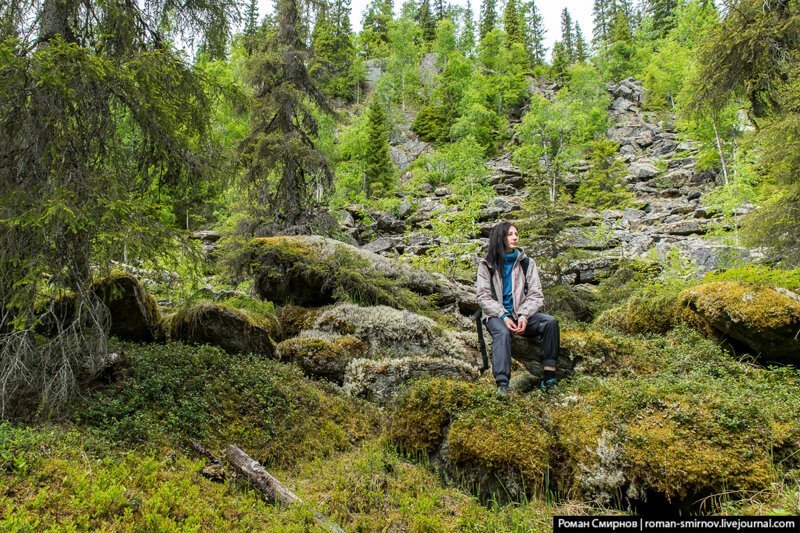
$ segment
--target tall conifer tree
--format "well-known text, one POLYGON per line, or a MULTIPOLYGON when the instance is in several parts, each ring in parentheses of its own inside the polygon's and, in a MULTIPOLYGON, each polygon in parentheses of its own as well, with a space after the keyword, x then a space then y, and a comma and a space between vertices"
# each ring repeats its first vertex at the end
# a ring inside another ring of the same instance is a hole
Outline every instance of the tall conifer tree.
POLYGON ((588 48, 586 42, 583 37, 581 29, 578 23, 576 21, 575 26, 574 43, 575 49, 574 62, 585 62, 588 58, 588 48))
POLYGON ((604 50, 610 42, 613 24, 613 11, 612 6, 613 0, 594 0, 593 13, 593 20, 594 24, 593 33, 593 45, 596 50, 604 50))
POLYGON ((496 0, 482 0, 480 26, 480 39, 483 40, 490 31, 496 28, 497 22, 496 0))
POLYGON ((422 36, 425 42, 432 42, 436 36, 436 21, 431 10, 430 0, 420 0, 417 10, 415 20, 419 25, 422 32, 422 36))
POLYGON ((313 194, 319 198, 321 192, 331 184, 333 175, 325 154, 315 147, 314 140, 317 133, 317 122, 307 102, 311 100, 322 112, 333 113, 328 101, 313 82, 305 66, 309 54, 301 37, 302 6, 299 0, 276 0, 277 26, 250 61, 251 83, 255 89, 254 98, 257 105, 252 115, 253 128, 250 134, 243 142, 243 150, 249 165, 246 180, 252 187, 252 199, 265 208, 278 228, 292 226, 302 223, 313 194), (270 181, 272 173, 279 175, 275 184, 270 181))
POLYGON ((524 4, 524 14, 526 23, 528 51, 533 65, 541 65, 545 63, 546 49, 544 43, 546 31, 544 25, 542 16, 534 0, 530 0, 524 4))
POLYGON ((507 0, 504 11, 504 29, 507 35, 506 46, 511 47, 514 43, 525 44, 525 39, 524 24, 517 0, 507 0))
POLYGON ((362 20, 362 31, 361 36, 364 41, 365 50, 368 57, 375 57, 388 52, 388 48, 389 36, 388 38, 389 25, 393 19, 393 4, 392 0, 371 0, 362 20))
POLYGON ((574 61, 575 54, 574 33, 571 16, 567 8, 564 8, 561 15, 562 42, 566 56, 570 64, 574 61))
POLYGON ((370 197, 376 194, 385 194, 390 191, 392 179, 392 168, 388 138, 388 129, 385 105, 376 94, 368 108, 368 122, 367 126, 368 136, 368 147, 366 153, 365 180, 365 194, 370 197))

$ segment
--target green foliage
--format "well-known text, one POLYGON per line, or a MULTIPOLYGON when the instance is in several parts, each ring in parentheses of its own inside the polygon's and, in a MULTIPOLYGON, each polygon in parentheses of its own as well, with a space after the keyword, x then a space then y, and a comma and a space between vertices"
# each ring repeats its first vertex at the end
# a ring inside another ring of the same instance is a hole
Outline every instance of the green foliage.
POLYGON ((365 160, 364 179, 366 189, 365 193, 368 198, 374 194, 385 195, 390 191, 392 185, 393 171, 389 152, 387 118, 384 110, 385 104, 378 98, 374 98, 368 108, 367 137, 365 160))
POLYGON ((603 91, 601 81, 592 67, 578 64, 573 70, 572 79, 568 87, 559 92, 554 102, 539 95, 532 95, 527 113, 518 129, 520 144, 513 157, 518 166, 527 174, 532 175, 540 190, 546 190, 549 201, 553 204, 561 193, 561 179, 568 168, 579 160, 583 145, 605 129, 608 96, 603 91))
POLYGON ((362 31, 359 35, 359 48, 365 51, 367 59, 385 57, 389 56, 389 26, 393 19, 393 15, 392 10, 393 4, 392 0, 372 0, 365 11, 362 21, 362 31))
POLYGON ((354 102, 357 95, 357 90, 362 80, 363 68, 357 57, 349 17, 350 10, 349 5, 345 0, 338 0, 328 9, 322 10, 317 18, 312 35, 311 53, 308 72, 311 77, 328 96, 354 102))
POLYGON ((253 356, 229 355, 214 347, 190 347, 176 342, 166 345, 124 345, 128 367, 125 376, 112 386, 95 390, 75 408, 74 416, 83 423, 96 428, 104 435, 118 442, 143 443, 159 446, 196 438, 216 450, 234 442, 254 456, 273 464, 290 464, 301 459, 324 455, 349 447, 351 442, 371 436, 376 420, 371 410, 333 392, 318 388, 301 376, 298 369, 253 356))
POLYGON ((278 23, 269 33, 257 52, 249 60, 250 82, 257 89, 250 133, 241 145, 248 169, 243 182, 249 186, 250 199, 256 206, 255 217, 267 216, 279 227, 293 226, 305 220, 313 191, 319 201, 322 190, 332 184, 333 176, 325 154, 314 145, 319 124, 311 108, 312 103, 321 112, 333 113, 329 103, 312 81, 304 63, 308 55, 301 33, 300 14, 301 6, 293 0, 281 0, 276 7, 278 23))
POLYGON ((598 209, 617 208, 626 207, 632 200, 632 195, 624 188, 623 175, 626 167, 617 154, 618 145, 602 136, 591 143, 587 157, 590 165, 588 171, 584 174, 575 196, 576 201, 586 206, 598 209))
POLYGON ((420 37, 420 27, 410 20, 401 19, 389 24, 389 44, 391 52, 388 60, 386 73, 384 77, 392 86, 403 111, 405 111, 407 102, 413 102, 418 98, 417 91, 419 84, 419 71, 418 64, 421 52, 418 42, 420 37))

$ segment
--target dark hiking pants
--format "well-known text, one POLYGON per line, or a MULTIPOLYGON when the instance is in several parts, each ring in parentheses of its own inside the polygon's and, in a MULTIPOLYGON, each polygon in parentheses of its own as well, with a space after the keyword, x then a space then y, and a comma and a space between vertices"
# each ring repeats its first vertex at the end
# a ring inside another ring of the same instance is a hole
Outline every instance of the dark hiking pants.
MULTIPOLYGON (((502 319, 493 316, 485 323, 492 336, 493 340, 492 347, 492 368, 495 379, 498 384, 507 384, 509 380, 511 371, 511 346, 512 334, 502 319)), ((560 332, 558 322, 553 316, 538 312, 529 318, 525 331, 523 335, 527 337, 533 337, 541 335, 541 347, 544 366, 555 366, 557 361, 560 342, 560 332)))

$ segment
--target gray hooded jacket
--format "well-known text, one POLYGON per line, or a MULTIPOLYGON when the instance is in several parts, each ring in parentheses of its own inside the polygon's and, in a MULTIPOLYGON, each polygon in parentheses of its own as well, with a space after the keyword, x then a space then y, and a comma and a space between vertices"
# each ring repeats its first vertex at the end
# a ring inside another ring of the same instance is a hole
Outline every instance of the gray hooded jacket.
MULTIPOLYGON (((526 277, 520 264, 526 256, 522 248, 516 248, 519 252, 511 274, 514 311, 514 317, 525 316, 527 320, 538 311, 544 304, 544 299, 536 262, 531 258, 526 277), (526 285, 528 290, 526 295, 525 290, 526 285)), ((480 262, 478 267, 477 288, 477 302, 482 311, 484 322, 493 317, 501 317, 506 311, 503 305, 502 293, 503 289, 502 270, 497 268, 494 273, 494 294, 492 294, 490 278, 490 271, 488 263, 484 257, 480 262)))

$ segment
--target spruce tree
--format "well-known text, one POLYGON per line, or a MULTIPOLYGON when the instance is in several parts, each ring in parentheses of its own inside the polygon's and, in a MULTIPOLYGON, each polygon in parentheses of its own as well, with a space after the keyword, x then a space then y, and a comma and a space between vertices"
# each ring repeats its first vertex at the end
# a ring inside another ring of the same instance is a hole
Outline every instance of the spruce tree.
POLYGON ((585 62, 588 58, 588 52, 587 45, 583 37, 582 32, 578 23, 576 21, 575 26, 575 33, 574 37, 575 45, 575 55, 574 60, 577 62, 585 62))
POLYGON ((506 42, 506 46, 510 48, 514 43, 525 44, 524 22, 521 15, 518 4, 518 0, 507 0, 504 11, 504 29, 507 37, 506 42))
POLYGON ((245 39, 245 47, 249 55, 252 53, 258 28, 258 0, 249 0, 247 9, 245 15, 245 22, 243 30, 243 34, 245 39))
POLYGON ((463 12, 463 16, 458 41, 458 49, 467 57, 471 56, 474 51, 476 43, 475 36, 475 26, 472 8, 470 0, 468 0, 466 8, 463 12))
POLYGON ((490 31, 496 28, 497 23, 496 0, 482 0, 480 24, 480 40, 482 41, 488 35, 490 31))
POLYGON ((385 105, 376 94, 368 108, 368 121, 367 125, 368 137, 364 183, 366 196, 371 197, 376 194, 382 195, 390 192, 392 183, 392 168, 388 138, 388 128, 385 105))
POLYGON ((425 42, 433 42, 436 36, 436 21, 431 10, 430 0, 420 0, 415 18, 422 32, 422 37, 425 42))
POLYGON ((227 0, 181 3, 151 0, 145 10, 136 2, 99 2, 91 0, 45 0, 41 2, 14 2, 20 16, 10 16, 7 1, 0 8, 0 139, 0 326, 0 418, 48 414, 65 402, 76 389, 76 376, 83 371, 93 372, 108 355, 109 312, 92 291, 93 273, 108 273, 111 260, 123 260, 126 249, 136 259, 151 260, 168 250, 175 253, 176 228, 165 217, 173 197, 207 183, 219 174, 219 162, 212 158, 209 91, 203 75, 175 50, 165 29, 195 34, 210 48, 224 49, 229 21, 238 17, 238 4, 227 0))
POLYGON ((525 20, 526 20, 528 51, 533 65, 542 65, 545 63, 546 49, 544 42, 546 29, 545 29, 542 16, 536 5, 535 0, 529 0, 524 6, 525 20))
POLYGON ((671 29, 675 26, 675 11, 678 4, 677 0, 649 0, 649 12, 653 21, 653 27, 656 37, 663 37, 671 29))
POLYGON ((356 54, 350 27, 349 13, 350 9, 348 0, 337 0, 330 8, 322 8, 318 14, 312 33, 312 43, 308 71, 310 76, 323 90, 328 96, 353 101, 355 89, 359 81, 353 72, 353 67, 356 62, 356 54))
POLYGON ((434 13, 435 19, 437 23, 445 18, 449 9, 449 7, 446 0, 434 0, 434 13))
POLYGON ((561 42, 564 48, 564 52, 570 64, 574 62, 575 52, 574 33, 571 16, 567 8, 564 8, 561 15, 561 21, 562 37, 561 42))
POLYGON ((388 38, 389 25, 393 19, 393 4, 392 0, 371 0, 362 20, 362 29, 361 36, 367 57, 372 58, 381 56, 388 53, 388 48, 389 36, 388 38))
POLYGON ((331 184, 333 175, 325 155, 313 144, 317 131, 317 122, 308 103, 313 102, 320 111, 332 114, 329 103, 311 79, 305 66, 309 54, 301 37, 301 5, 299 0, 277 0, 276 13, 278 24, 257 53, 250 60, 250 80, 255 90, 254 95, 256 106, 252 114, 253 127, 249 135, 243 142, 243 151, 249 167, 245 179, 251 186, 251 199, 265 209, 272 222, 269 226, 273 231, 303 223, 312 195, 312 189, 316 196, 331 184), (273 173, 278 175, 276 183, 270 181, 273 173))
POLYGON ((571 60, 567 51, 566 47, 562 41, 559 41, 554 44, 551 65, 551 77, 557 81, 562 82, 566 80, 568 76, 569 68, 571 64, 571 60))
POLYGON ((594 0, 593 13, 594 28, 593 31, 593 42, 595 50, 604 50, 610 42, 611 38, 613 22, 613 13, 612 6, 613 0, 594 0))

